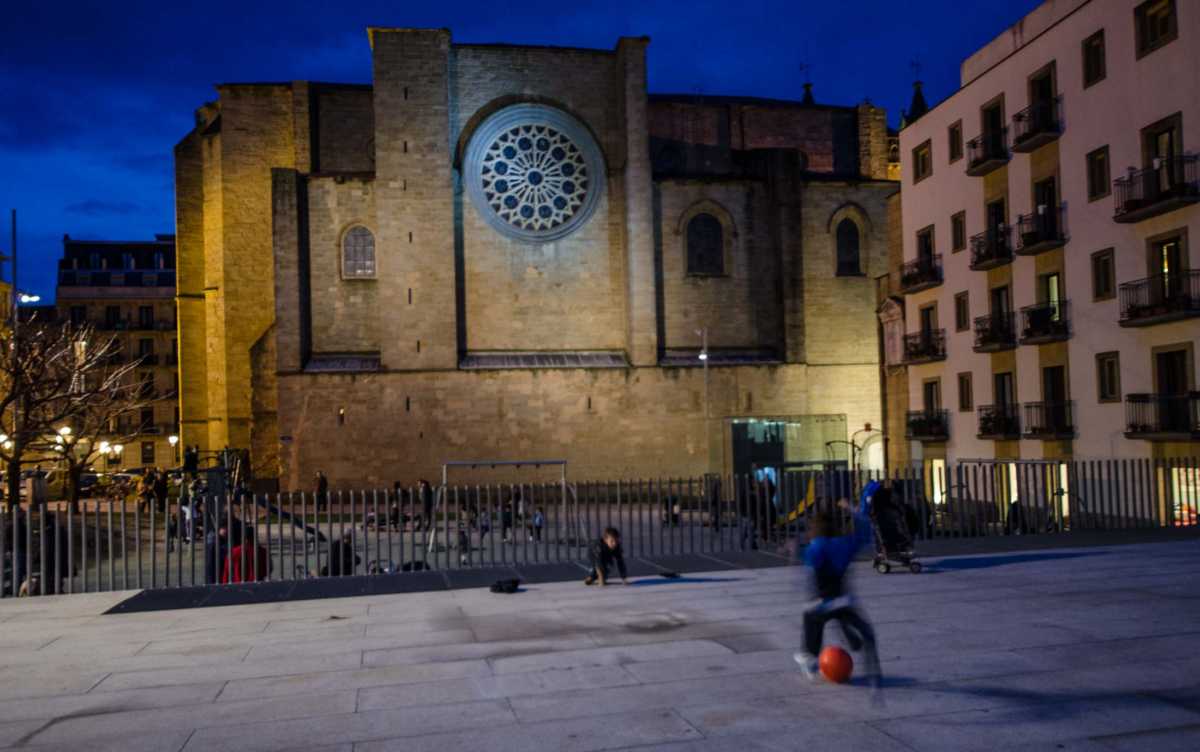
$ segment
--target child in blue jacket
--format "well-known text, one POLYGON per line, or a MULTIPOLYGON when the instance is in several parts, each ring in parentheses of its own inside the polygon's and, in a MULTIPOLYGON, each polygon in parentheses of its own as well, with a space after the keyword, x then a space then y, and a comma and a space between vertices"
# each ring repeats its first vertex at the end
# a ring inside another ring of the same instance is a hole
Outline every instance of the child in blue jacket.
MULTIPOLYGON (((803 554, 805 564, 811 569, 812 583, 815 598, 804 614, 805 647, 803 651, 795 653, 794 658, 809 679, 815 679, 818 674, 818 656, 821 650, 825 625, 833 619, 839 622, 849 645, 854 651, 864 650, 866 662, 865 669, 872 686, 879 688, 880 670, 873 629, 863 616, 845 583, 846 571, 860 547, 872 540, 872 530, 868 515, 872 496, 881 486, 873 481, 864 488, 858 509, 854 511, 854 529, 850 534, 835 536, 835 520, 826 512, 817 512, 809 527, 809 542, 803 554)), ((849 509, 849 503, 844 498, 838 502, 839 509, 849 509)))

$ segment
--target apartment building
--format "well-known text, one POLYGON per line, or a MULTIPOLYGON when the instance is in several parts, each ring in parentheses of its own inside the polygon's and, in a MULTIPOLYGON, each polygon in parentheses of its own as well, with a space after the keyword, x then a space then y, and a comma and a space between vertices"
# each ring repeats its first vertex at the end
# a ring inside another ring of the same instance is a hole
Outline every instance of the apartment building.
POLYGON ((1197 390, 1196 353, 1200 335, 1200 151, 1200 3, 1187 0, 1049 0, 962 63, 960 89, 900 131, 902 163, 902 264, 893 274, 899 294, 881 312, 887 364, 907 369, 905 435, 912 457, 935 469, 947 461, 966 459, 1157 458, 1200 455, 1200 394, 1197 390))
POLYGON ((105 336, 116 335, 120 348, 113 360, 138 362, 136 373, 146 395, 156 397, 156 403, 119 430, 123 435, 137 434, 135 441, 111 452, 104 466, 111 470, 156 466, 169 467, 179 464, 177 379, 178 361, 175 307, 175 236, 158 234, 153 241, 108 241, 63 239, 63 256, 59 262, 55 312, 58 320, 78 325, 88 323, 105 336))

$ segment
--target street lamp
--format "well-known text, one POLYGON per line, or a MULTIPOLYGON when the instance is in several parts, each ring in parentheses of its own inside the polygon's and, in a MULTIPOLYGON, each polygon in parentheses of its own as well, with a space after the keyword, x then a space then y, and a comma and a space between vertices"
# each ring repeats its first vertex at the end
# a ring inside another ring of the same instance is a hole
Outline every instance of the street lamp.
POLYGON ((19 293, 18 296, 18 303, 23 304, 32 304, 40 302, 40 296, 35 294, 19 293))
POLYGON ((178 451, 179 436, 174 434, 173 434, 168 437, 168 441, 172 449, 173 461, 177 464, 179 460, 178 451))

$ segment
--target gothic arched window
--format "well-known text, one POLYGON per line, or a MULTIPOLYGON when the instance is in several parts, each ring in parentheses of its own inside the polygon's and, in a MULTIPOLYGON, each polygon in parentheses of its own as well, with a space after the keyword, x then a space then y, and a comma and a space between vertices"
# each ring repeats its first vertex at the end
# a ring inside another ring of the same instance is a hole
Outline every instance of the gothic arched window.
POLYGON ((851 219, 843 219, 838 225, 836 231, 837 261, 836 276, 857 276, 862 274, 860 262, 860 240, 858 226, 851 219))
POLYGON ((344 279, 353 279, 374 278, 376 274, 375 253, 375 240, 373 234, 365 226, 357 225, 347 230, 343 237, 342 244, 342 274, 344 279))
POLYGON ((722 224, 714 215, 706 213, 701 213, 694 216, 687 224, 687 274, 714 276, 724 274, 724 241, 722 224))

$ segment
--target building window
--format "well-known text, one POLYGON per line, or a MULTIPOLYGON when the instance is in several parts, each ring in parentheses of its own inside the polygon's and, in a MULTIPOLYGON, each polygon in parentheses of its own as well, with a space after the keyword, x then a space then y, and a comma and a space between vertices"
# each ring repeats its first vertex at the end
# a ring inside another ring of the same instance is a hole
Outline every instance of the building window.
POLYGON ((934 229, 932 225, 917 232, 917 251, 918 259, 925 261, 932 262, 935 250, 934 243, 934 229))
POLYGON ((724 274, 724 231, 720 221, 710 213, 700 213, 690 219, 687 226, 687 271, 688 275, 718 276, 724 274))
POLYGON ((949 162, 954 163, 963 157, 963 140, 962 123, 961 119, 948 127, 948 144, 949 162))
POLYGON ((120 307, 116 305, 108 305, 105 309, 105 325, 106 329, 112 330, 116 329, 120 320, 120 307))
POLYGON ((153 408, 143 408, 140 412, 140 432, 144 433, 150 431, 154 424, 154 412, 153 408))
POLYGON ((1119 353, 1114 351, 1096 354, 1098 397, 1098 402, 1119 402, 1121 398, 1120 382, 1119 353))
POLYGON ((964 291, 955 295, 954 303, 955 305, 955 319, 956 331, 965 331, 970 330, 969 302, 968 292, 964 291))
POLYGON ((860 262, 860 242, 858 226, 851 219, 843 219, 837 226, 836 234, 837 256, 837 276, 858 276, 862 274, 860 262))
POLYGON ((1087 189, 1089 201, 1094 201, 1108 196, 1111 191, 1111 185, 1109 159, 1109 146, 1104 146, 1087 154, 1086 158, 1087 178, 1087 189))
POLYGON ((153 343, 153 339, 149 338, 142 338, 138 340, 138 358, 153 355, 154 351, 153 343))
POLYGON ((372 232, 360 224, 349 229, 345 234, 342 241, 342 273, 344 279, 353 279, 374 278, 376 273, 375 256, 375 240, 372 232))
POLYGON ((958 387, 958 404, 960 412, 971 412, 973 409, 973 392, 972 375, 970 372, 958 373, 957 379, 958 387))
POLYGON ((1104 300, 1113 298, 1115 293, 1114 250, 1110 248, 1093 253, 1091 259, 1093 290, 1093 300, 1104 300))
POLYGON ((145 466, 154 466, 156 461, 155 452, 155 443, 152 441, 141 442, 141 464, 145 466))
POLYGON ((966 221, 965 212, 961 211, 951 216, 952 238, 952 252, 957 252, 965 249, 967 244, 966 229, 966 221))
POLYGON ((73 326, 83 326, 86 322, 86 307, 81 305, 74 305, 70 307, 70 321, 73 326))
POLYGON ((1086 38, 1082 44, 1083 70, 1083 87, 1087 88, 1103 80, 1106 76, 1106 63, 1105 38, 1103 29, 1086 38))
POLYGON ((1148 0, 1135 8, 1135 19, 1137 38, 1137 58, 1142 57, 1174 40, 1178 34, 1175 4, 1174 0, 1148 0))
POLYGON ((931 379, 923 382, 923 408, 927 413, 931 412, 940 411, 942 404, 940 379, 931 379))
POLYGON ((154 326, 154 314, 152 306, 139 306, 138 313, 138 318, 139 328, 144 329, 152 329, 154 326))
POLYGON ((931 141, 928 140, 913 149, 913 182, 916 183, 930 176, 933 170, 931 148, 931 141))

